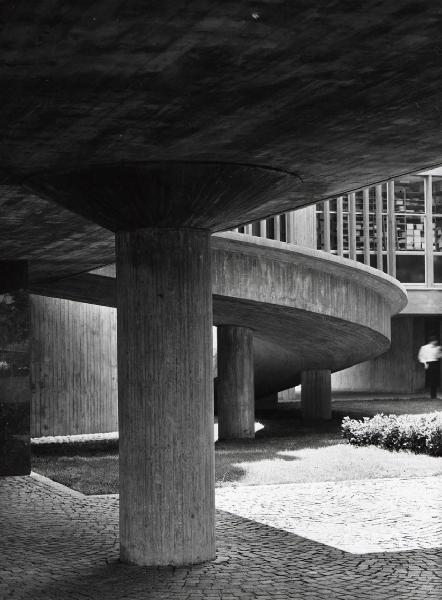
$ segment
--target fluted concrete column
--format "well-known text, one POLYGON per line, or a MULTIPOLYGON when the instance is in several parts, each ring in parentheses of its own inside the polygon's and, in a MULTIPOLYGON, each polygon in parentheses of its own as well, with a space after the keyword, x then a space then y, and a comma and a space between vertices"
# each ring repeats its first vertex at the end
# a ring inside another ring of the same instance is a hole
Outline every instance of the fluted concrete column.
POLYGON ((302 372, 301 377, 301 411, 303 419, 327 420, 331 419, 331 371, 328 369, 323 369, 319 370, 311 370, 302 372))
POLYGON ((27 273, 27 261, 0 261, 0 475, 25 475, 30 473, 30 403, 31 399, 30 376, 30 312, 27 273))
POLYGON ((212 371, 212 302, 209 234, 201 230, 171 229, 144 229, 131 232, 116 233, 117 276, 118 368, 120 449, 120 552, 122 561, 142 565, 182 565, 201 562, 215 558, 214 505, 213 384, 212 371))
POLYGON ((254 438, 254 376, 253 353, 253 333, 249 328, 227 325, 218 326, 218 341, 217 345, 218 365, 218 436, 220 440, 248 438, 254 438))

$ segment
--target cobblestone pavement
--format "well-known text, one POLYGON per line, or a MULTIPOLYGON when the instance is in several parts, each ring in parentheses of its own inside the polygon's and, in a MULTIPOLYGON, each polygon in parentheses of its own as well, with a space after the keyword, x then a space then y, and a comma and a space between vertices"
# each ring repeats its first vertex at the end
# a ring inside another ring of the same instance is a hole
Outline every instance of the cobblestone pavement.
POLYGON ((217 490, 217 507, 254 520, 260 523, 281 529, 351 553, 382 552, 392 552, 442 547, 442 477, 424 477, 411 479, 374 479, 370 480, 258 486, 237 486, 234 493, 226 488, 217 490))
POLYGON ((217 534, 218 558, 214 562, 190 568, 145 568, 123 565, 118 562, 118 497, 86 497, 49 484, 43 478, 11 477, 0 479, 0 599, 53 600, 83 599, 97 600, 244 599, 305 600, 309 599, 428 600, 442 598, 440 533, 441 513, 437 514, 437 489, 442 490, 442 478, 423 478, 416 480, 383 480, 327 484, 239 487, 217 490, 218 511, 217 516, 217 534), (410 519, 403 533, 400 526, 405 517, 410 519), (362 539, 367 545, 357 551, 357 545, 362 539), (351 552, 340 549, 343 545, 351 547, 351 552), (415 492, 405 491, 411 483, 415 492), (352 537, 360 541, 352 546, 352 537))

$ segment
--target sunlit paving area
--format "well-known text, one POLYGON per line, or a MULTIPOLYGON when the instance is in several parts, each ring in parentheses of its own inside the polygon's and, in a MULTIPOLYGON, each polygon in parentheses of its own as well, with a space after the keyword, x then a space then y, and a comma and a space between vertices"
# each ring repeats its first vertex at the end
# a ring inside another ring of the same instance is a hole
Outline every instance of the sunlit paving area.
MULTIPOLYGON (((217 556, 214 562, 182 568, 148 568, 124 566, 118 559, 118 493, 97 495, 97 484, 102 492, 118 492, 116 434, 43 439, 34 445, 33 475, 8 479, 0 485, 0 500, 11 507, 0 523, 6 533, 0 543, 7 552, 0 553, 2 572, 0 592, 11 598, 159 599, 179 598, 318 598, 355 599, 362 594, 371 599, 412 598, 439 598, 442 584, 439 565, 442 558, 442 459, 409 453, 390 452, 380 448, 351 446, 341 438, 339 427, 342 410, 357 415, 366 408, 366 399, 336 402, 336 413, 331 423, 313 426, 304 424, 291 411, 283 418, 259 418, 255 423, 255 440, 216 443, 217 556), (73 486, 73 490, 48 478, 43 473, 73 486), (115 445, 97 451, 96 444, 115 445)), ((429 412, 440 410, 441 401, 420 399, 371 401, 369 412, 375 413, 377 407, 395 408, 397 413, 421 409, 429 412)))
POLYGON ((0 526, 2 530, 0 561, 1 568, 0 597, 42 600, 59 598, 116 600, 121 598, 167 600, 171 598, 269 598, 303 599, 317 598, 356 599, 361 595, 374 600, 388 600, 392 598, 439 599, 442 584, 440 570, 442 535, 441 476, 410 479, 391 478, 356 481, 225 487, 216 491, 217 517, 217 553, 215 561, 198 566, 175 568, 147 568, 124 565, 118 560, 118 496, 85 496, 38 476, 9 478, 0 484, 0 501, 11 508, 1 516, 0 526))

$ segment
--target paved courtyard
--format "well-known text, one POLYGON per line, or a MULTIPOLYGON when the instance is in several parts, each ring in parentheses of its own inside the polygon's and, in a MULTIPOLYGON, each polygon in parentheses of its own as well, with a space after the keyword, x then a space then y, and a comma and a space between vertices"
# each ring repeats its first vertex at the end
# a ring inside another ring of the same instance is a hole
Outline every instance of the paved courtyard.
POLYGON ((0 598, 39 600, 194 599, 347 599, 440 599, 442 595, 442 477, 429 477, 410 480, 392 479, 328 483, 236 487, 217 489, 217 537, 218 557, 215 562, 190 568, 143 568, 123 565, 118 562, 118 496, 87 497, 53 484, 40 477, 13 477, 0 479, 0 598))

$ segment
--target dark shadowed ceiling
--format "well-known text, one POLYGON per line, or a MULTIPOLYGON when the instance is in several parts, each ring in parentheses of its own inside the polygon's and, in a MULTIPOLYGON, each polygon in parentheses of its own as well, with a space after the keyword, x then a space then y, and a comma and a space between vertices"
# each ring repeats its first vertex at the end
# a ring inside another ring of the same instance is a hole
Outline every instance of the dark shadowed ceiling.
POLYGON ((442 65, 442 5, 434 0, 356 1, 271 0, 258 2, 196 0, 184 2, 44 0, 36 3, 21 0, 3 3, 0 53, 0 259, 29 258, 36 280, 80 271, 113 261, 113 238, 107 229, 115 230, 137 204, 132 222, 205 226, 215 230, 306 204, 402 173, 441 163, 442 65), (168 195, 175 197, 167 211, 159 212, 155 197, 168 195), (138 165, 137 178, 148 183, 133 185, 133 170, 124 170, 127 163, 138 165), (97 209, 96 188, 108 182, 97 209), (176 224, 162 213, 180 215, 176 224), (204 193, 195 194, 195 181, 204 193), (146 168, 147 180, 138 170, 146 168))

